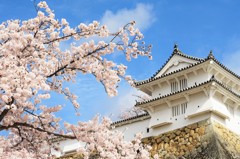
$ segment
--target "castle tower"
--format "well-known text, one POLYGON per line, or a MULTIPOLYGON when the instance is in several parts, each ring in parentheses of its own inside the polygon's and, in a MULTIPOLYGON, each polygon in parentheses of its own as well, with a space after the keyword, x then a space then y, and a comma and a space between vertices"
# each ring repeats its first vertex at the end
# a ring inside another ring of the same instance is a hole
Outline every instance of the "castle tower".
POLYGON ((190 158, 219 158, 229 158, 239 156, 240 148, 240 137, 236 134, 240 134, 240 77, 236 74, 227 68, 216 59, 211 51, 205 59, 189 56, 180 51, 175 44, 173 52, 163 66, 149 79, 141 81, 135 83, 138 89, 150 95, 152 99, 141 102, 137 102, 135 106, 144 110, 148 113, 125 120, 115 122, 114 124, 117 130, 124 131, 126 140, 131 140, 137 132, 142 132, 145 138, 143 142, 153 145, 152 155, 159 153, 162 159, 170 157, 175 158, 185 157, 190 158))

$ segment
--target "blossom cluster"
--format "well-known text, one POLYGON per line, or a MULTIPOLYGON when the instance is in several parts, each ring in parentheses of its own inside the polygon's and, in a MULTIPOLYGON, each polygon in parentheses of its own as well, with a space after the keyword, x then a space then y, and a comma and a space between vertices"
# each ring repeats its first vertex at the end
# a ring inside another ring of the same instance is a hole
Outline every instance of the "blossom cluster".
POLYGON ((95 156, 95 158, 112 159, 149 159, 149 151, 150 147, 144 146, 141 142, 142 137, 140 133, 136 134, 136 138, 132 142, 124 141, 124 137, 122 132, 114 130, 111 126, 111 120, 105 117, 99 122, 99 116, 96 116, 94 119, 88 122, 79 122, 77 126, 69 124, 64 124, 69 132, 76 134, 77 139, 87 144, 83 147, 82 145, 78 150, 78 153, 82 154, 85 159, 89 159, 89 156, 95 156))

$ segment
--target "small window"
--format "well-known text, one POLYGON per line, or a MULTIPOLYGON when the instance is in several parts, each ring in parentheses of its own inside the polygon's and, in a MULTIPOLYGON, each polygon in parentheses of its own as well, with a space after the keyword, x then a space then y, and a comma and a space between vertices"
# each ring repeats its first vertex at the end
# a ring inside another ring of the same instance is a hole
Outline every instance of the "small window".
POLYGON ((185 79, 182 79, 179 81, 180 85, 180 90, 187 88, 187 79, 183 78, 185 79))
POLYGON ((182 114, 185 114, 187 109, 187 103, 182 103, 182 104, 172 107, 172 117, 178 116, 182 114))
POLYGON ((178 91, 178 83, 176 81, 172 81, 174 82, 171 82, 171 91, 172 93, 178 91))
POLYGON ((180 106, 178 105, 173 107, 172 108, 172 116, 174 117, 180 115, 180 106))
POLYGON ((187 103, 182 103, 181 106, 181 113, 184 114, 186 113, 187 105, 187 103))

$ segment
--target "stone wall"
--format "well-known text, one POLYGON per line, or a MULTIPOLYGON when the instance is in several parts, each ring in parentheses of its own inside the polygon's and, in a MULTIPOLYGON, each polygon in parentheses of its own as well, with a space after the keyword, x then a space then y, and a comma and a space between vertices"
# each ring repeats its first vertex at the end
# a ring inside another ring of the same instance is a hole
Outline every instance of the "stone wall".
POLYGON ((182 156, 186 157, 190 155, 190 153, 197 153, 197 151, 200 151, 206 147, 208 143, 208 133, 206 132, 209 132, 211 128, 210 120, 205 120, 198 123, 193 124, 185 127, 159 135, 159 136, 147 138, 143 139, 143 143, 148 144, 152 146, 151 154, 152 158, 155 154, 158 154, 162 159, 171 158, 178 158, 182 156))
POLYGON ((218 146, 223 148, 222 149, 228 154, 228 158, 230 159, 233 158, 240 159, 240 135, 238 135, 228 129, 227 129, 222 125, 216 122, 213 122, 213 128, 217 142, 218 146))
POLYGON ((152 158, 155 154, 158 154, 160 159, 175 159, 180 158, 193 159, 225 159, 240 158, 239 151, 240 153, 240 137, 227 129, 225 127, 218 123, 209 119, 208 119, 182 128, 153 137, 143 139, 143 143, 148 144, 152 146, 151 154, 152 158))
MULTIPOLYGON (((150 152, 152 157, 156 154, 158 154, 160 159, 240 159, 240 136, 232 132, 226 128, 222 125, 212 120, 208 119, 179 129, 162 134, 158 136, 153 137, 145 138, 141 141, 145 144, 149 144, 152 148, 150 152)), ((73 154, 71 155, 60 158, 63 159, 72 159, 81 158, 81 155, 77 154, 73 154)), ((93 157, 94 159, 97 157, 93 157)))

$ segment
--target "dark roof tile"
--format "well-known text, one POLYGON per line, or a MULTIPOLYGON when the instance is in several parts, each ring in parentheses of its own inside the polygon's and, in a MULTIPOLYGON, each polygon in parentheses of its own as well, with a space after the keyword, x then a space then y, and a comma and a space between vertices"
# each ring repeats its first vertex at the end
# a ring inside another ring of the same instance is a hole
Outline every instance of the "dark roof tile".
POLYGON ((113 125, 113 126, 120 123, 133 120, 134 119, 140 118, 146 116, 150 116, 148 112, 145 113, 140 115, 138 115, 125 119, 113 122, 111 125, 113 125))

